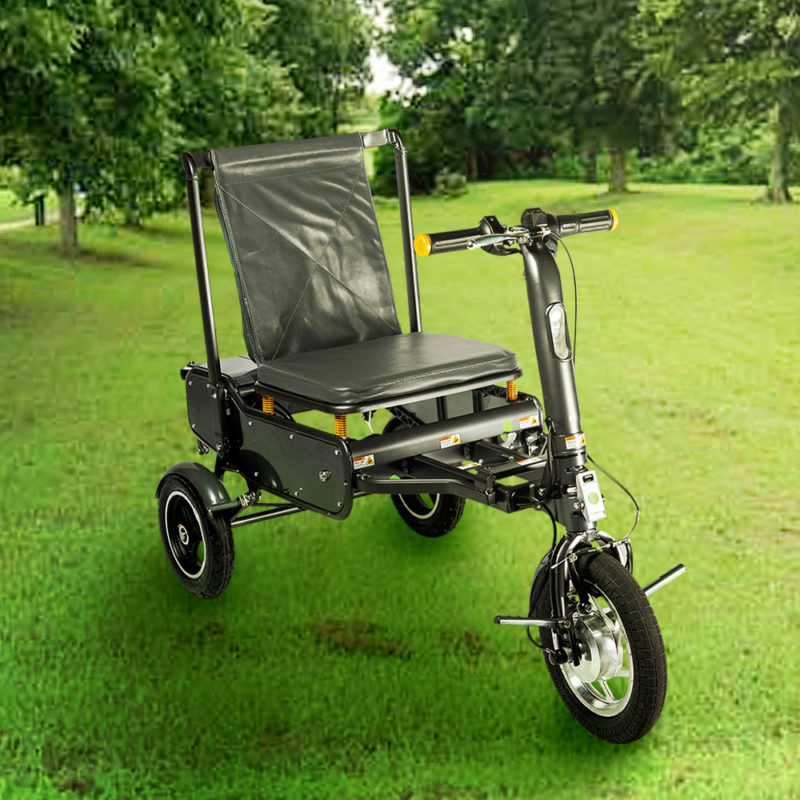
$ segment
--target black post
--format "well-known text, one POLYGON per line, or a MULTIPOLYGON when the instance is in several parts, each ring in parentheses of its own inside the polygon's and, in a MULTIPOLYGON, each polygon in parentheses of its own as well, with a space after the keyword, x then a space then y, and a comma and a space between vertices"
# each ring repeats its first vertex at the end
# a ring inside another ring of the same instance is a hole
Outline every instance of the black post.
POLYGON ((43 194, 37 196, 34 200, 35 222, 36 227, 45 225, 45 198, 43 194))
POLYGON ((413 243, 414 239, 407 161, 407 152, 403 139, 399 132, 393 129, 387 129, 388 137, 395 149, 395 156, 398 196, 400 209, 408 301, 411 332, 421 332, 422 330, 418 277, 416 259, 413 243))

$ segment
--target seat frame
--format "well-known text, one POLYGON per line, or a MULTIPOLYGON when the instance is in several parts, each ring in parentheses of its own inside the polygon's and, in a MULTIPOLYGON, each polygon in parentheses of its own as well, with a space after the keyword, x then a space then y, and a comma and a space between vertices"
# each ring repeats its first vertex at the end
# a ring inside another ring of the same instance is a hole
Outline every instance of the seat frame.
MULTIPOLYGON (((216 463, 207 497, 208 513, 226 515, 234 527, 307 509, 338 519, 348 516, 355 497, 376 493, 391 494, 443 493, 461 496, 510 512, 539 505, 530 493, 549 467, 543 451, 543 409, 537 398, 495 384, 517 380, 522 370, 488 375, 480 379, 370 402, 330 404, 257 383, 255 363, 243 356, 220 360, 214 316, 200 200, 199 169, 214 169, 210 151, 183 153, 206 354, 206 363, 191 362, 180 371, 186 385, 189 421, 201 452, 216 451, 216 463), (356 440, 297 423, 291 415, 313 409, 339 415, 356 412, 368 413, 386 407, 405 428, 356 440), (237 472, 246 480, 250 492, 232 501, 220 501, 218 482, 227 471, 237 472), (263 490, 278 496, 285 502, 268 504, 268 510, 242 515, 263 490), (265 413, 260 399, 266 393, 276 400, 274 413, 265 413)), ((422 332, 419 289, 412 220, 406 148, 400 133, 392 129, 360 134, 365 148, 391 145, 394 149, 411 332, 422 332)), ((177 465, 173 471, 188 470, 196 485, 198 465, 177 465)))

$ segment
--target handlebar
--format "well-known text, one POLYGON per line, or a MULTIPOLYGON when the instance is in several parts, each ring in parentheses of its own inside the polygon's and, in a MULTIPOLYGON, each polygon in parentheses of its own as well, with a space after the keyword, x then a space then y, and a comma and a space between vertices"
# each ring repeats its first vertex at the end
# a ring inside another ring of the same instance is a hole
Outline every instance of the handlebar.
POLYGON ((557 228, 556 233, 561 237, 584 233, 614 230, 618 224, 618 215, 612 208, 600 211, 590 212, 574 215, 561 215, 553 217, 555 224, 550 226, 557 228))
POLYGON ((442 253, 468 249, 469 243, 482 236, 483 232, 478 227, 474 228, 428 234, 418 234, 414 240, 414 247, 417 254, 422 257, 442 253))
POLYGON ((452 231, 417 235, 414 240, 415 253, 421 257, 455 251, 530 241, 532 237, 554 234, 560 237, 599 231, 612 231, 618 226, 618 216, 614 210, 610 209, 573 215, 557 215, 546 214, 539 209, 529 209, 523 216, 523 226, 503 227, 492 217, 485 217, 479 227, 452 231))

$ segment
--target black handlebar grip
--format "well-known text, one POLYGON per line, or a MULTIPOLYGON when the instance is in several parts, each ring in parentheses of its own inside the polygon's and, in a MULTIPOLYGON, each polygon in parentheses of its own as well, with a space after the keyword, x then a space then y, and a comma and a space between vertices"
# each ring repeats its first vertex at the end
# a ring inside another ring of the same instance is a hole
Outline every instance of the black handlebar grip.
POLYGON ((572 215, 561 215, 554 217, 555 222, 553 226, 557 234, 562 237, 583 233, 614 230, 618 224, 618 215, 614 210, 609 209, 601 211, 572 215))
POLYGON ((480 228, 474 228, 445 232, 417 235, 414 240, 414 249, 419 257, 467 249, 468 242, 484 234, 480 228))

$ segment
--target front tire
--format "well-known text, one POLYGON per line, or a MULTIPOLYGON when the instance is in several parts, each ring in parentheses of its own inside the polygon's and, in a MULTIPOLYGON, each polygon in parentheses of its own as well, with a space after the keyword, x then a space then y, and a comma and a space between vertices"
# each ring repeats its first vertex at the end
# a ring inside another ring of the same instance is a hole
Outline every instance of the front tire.
MULTIPOLYGON (((589 594, 591 609, 581 609, 575 627, 581 651, 580 663, 553 664, 546 658, 547 667, 558 692, 566 706, 579 723, 596 736, 614 743, 628 743, 645 736, 661 715, 667 689, 667 669, 665 651, 658 623, 645 594, 628 570, 607 553, 590 553, 580 556, 576 566, 589 594)), ((546 568, 535 579, 531 594, 534 605, 530 615, 540 618, 551 616, 546 568)), ((539 628, 542 645, 552 649, 557 643, 552 629, 539 628)))
POLYGON ((159 519, 161 536, 169 562, 182 585, 195 596, 206 599, 217 597, 227 586, 232 575, 234 559, 234 547, 230 523, 225 519, 211 518, 200 495, 190 482, 176 475, 169 475, 160 486, 158 494, 159 519))

